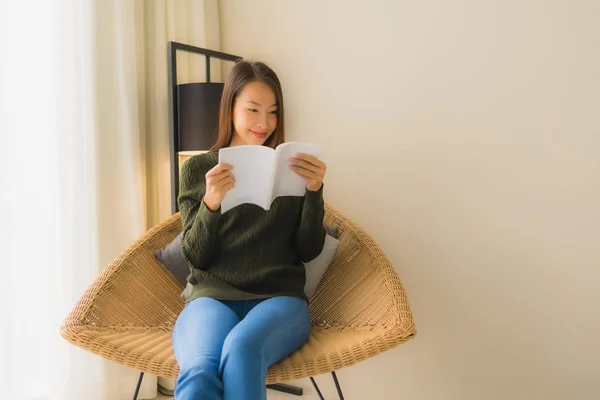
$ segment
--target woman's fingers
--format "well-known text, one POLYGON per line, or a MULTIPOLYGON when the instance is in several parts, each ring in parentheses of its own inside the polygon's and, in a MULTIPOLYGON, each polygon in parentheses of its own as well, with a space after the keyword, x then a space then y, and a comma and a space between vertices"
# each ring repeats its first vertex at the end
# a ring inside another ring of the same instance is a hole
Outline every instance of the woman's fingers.
POLYGON ((293 165, 289 167, 299 175, 304 178, 312 179, 316 179, 319 175, 317 173, 313 171, 299 166, 293 165))
POLYGON ((313 164, 304 161, 301 163, 295 164, 291 164, 290 168, 294 171, 300 176, 305 179, 322 182, 325 174, 325 169, 318 167, 313 164))
POLYGON ((325 164, 321 161, 313 156, 307 155, 300 153, 299 156, 294 157, 290 157, 290 161, 294 164, 313 171, 318 171, 324 168, 325 164))
POLYGON ((326 164, 317 158, 311 155, 303 153, 298 153, 295 157, 291 157, 290 160, 292 169, 298 173, 302 177, 315 180, 322 181, 325 175, 326 171, 326 164), (300 173, 301 171, 305 171, 304 173, 300 173))
POLYGON ((235 179, 232 177, 234 176, 229 176, 220 180, 219 182, 215 183, 215 187, 218 189, 221 189, 230 184, 233 185, 235 184, 235 179))
POLYGON ((232 165, 225 163, 220 163, 207 172, 206 177, 207 179, 218 175, 224 172, 230 171, 232 169, 232 165))
POLYGON ((290 160, 292 164, 292 165, 308 170, 315 172, 319 171, 319 167, 307 161, 301 159, 295 158, 291 158, 290 160))
POLYGON ((232 167, 230 164, 218 164, 205 174, 206 183, 206 190, 203 199, 204 202, 211 211, 217 210, 221 203, 225 195, 235 184, 235 177, 231 171, 232 167))
POLYGON ((309 163, 319 168, 324 168, 326 167, 325 163, 318 158, 312 155, 304 153, 298 153, 294 155, 293 159, 309 163))
POLYGON ((211 178, 211 182, 212 182, 218 185, 222 184, 224 180, 232 179, 235 183, 235 178, 232 172, 228 170, 225 170, 211 178))
POLYGON ((225 191, 226 192, 235 186, 235 184, 233 180, 228 180, 222 185, 219 190, 225 191))

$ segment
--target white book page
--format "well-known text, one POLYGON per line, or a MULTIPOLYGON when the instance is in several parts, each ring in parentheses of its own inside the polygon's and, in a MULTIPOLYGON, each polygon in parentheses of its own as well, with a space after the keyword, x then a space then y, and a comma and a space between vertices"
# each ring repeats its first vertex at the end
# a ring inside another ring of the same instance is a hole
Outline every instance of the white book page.
POLYGON ((290 163, 289 158, 293 156, 297 153, 306 153, 320 158, 322 151, 322 146, 308 143, 288 142, 278 146, 276 150, 276 171, 275 182, 273 190, 273 199, 279 196, 303 196, 306 192, 306 183, 303 178, 297 175, 294 171, 289 168, 290 163))
POLYGON ((219 150, 219 163, 230 163, 233 167, 232 172, 235 178, 235 187, 230 190, 225 196, 221 205, 221 212, 223 213, 238 205, 246 203, 251 203, 259 206, 267 210, 270 206, 271 200, 274 159, 275 154, 274 150, 266 146, 250 145, 223 148, 219 150))

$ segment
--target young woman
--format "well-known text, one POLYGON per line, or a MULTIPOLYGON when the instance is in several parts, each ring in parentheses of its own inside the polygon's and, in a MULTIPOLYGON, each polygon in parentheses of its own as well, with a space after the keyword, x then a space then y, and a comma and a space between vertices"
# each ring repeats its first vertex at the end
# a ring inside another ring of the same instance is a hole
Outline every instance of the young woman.
POLYGON ((308 338, 311 328, 311 320, 306 296, 304 292, 305 274, 303 262, 311 260, 321 253, 325 239, 323 185, 326 165, 318 159, 306 154, 297 154, 289 160, 289 167, 305 180, 307 191, 304 197, 277 197, 268 212, 253 204, 243 204, 221 215, 220 205, 225 195, 236 183, 230 165, 218 164, 218 149, 229 146, 248 145, 262 145, 274 148, 284 141, 284 107, 281 87, 277 75, 265 63, 238 61, 228 76, 221 101, 218 140, 211 152, 190 158, 182 168, 180 194, 178 200, 183 226, 182 252, 192 269, 188 280, 193 288, 174 327, 173 344, 176 359, 180 367, 175 396, 176 400, 266 400, 266 374, 269 367, 301 347, 308 338))

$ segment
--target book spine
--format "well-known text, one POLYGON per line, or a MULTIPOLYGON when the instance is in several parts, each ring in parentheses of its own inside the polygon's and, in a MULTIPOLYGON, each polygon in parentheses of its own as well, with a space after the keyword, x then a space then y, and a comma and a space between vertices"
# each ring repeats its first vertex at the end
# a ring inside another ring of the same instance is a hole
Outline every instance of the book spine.
POLYGON ((273 159, 271 171, 271 175, 269 197, 267 201, 268 207, 270 208, 271 204, 275 199, 277 176, 279 161, 280 152, 276 150, 273 153, 273 159))

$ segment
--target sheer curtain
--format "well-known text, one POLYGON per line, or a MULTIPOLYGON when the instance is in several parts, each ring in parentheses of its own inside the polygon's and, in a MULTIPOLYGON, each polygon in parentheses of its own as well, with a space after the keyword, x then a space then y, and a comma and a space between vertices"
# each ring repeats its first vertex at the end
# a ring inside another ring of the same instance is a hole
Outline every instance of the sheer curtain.
MULTIPOLYGON (((152 225, 168 217, 171 213, 169 175, 168 109, 167 42, 171 40, 220 51, 219 13, 217 0, 156 0, 144 3, 145 29, 145 68, 147 124, 147 159, 151 161, 148 165, 148 221, 152 225)), ((178 83, 205 81, 205 59, 201 56, 178 51, 178 83)), ((219 60, 212 60, 211 79, 216 82, 222 78, 219 60)))
MULTIPOLYGON (((116 399, 131 398, 138 372, 104 360, 69 344, 59 336, 59 325, 83 291, 106 265, 149 227, 169 215, 166 42, 171 39, 218 49, 218 11, 216 1, 187 1, 48 0, 36 2, 4 2, 0 5, 0 274, 0 385, 3 399, 116 399), (211 26, 210 34, 204 29, 211 26)), ((140 398, 153 398, 156 394, 156 377, 146 377, 140 398)))

